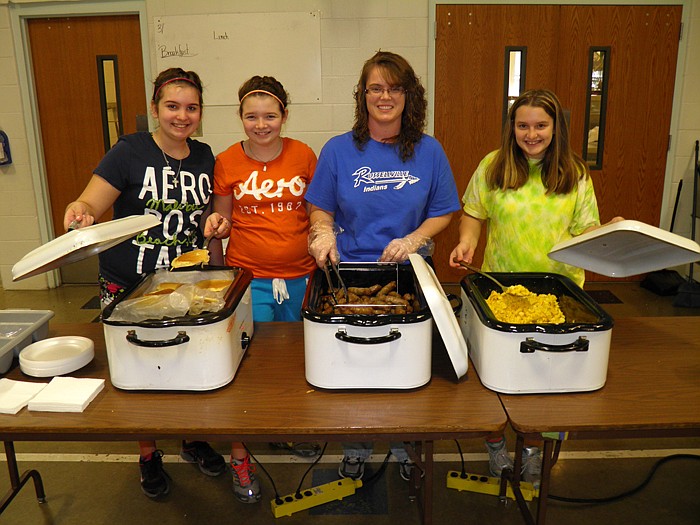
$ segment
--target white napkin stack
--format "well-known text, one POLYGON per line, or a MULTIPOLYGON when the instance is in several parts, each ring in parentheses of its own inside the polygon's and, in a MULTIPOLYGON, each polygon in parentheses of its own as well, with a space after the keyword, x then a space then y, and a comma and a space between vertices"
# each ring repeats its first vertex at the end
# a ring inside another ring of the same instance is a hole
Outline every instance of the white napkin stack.
POLYGON ((33 398, 28 402, 28 409, 36 411, 65 412, 82 412, 104 387, 104 379, 61 377, 52 378, 50 383, 33 398))
POLYGON ((5 414, 17 414, 34 397, 48 384, 44 383, 36 383, 17 381, 5 378, 0 379, 0 413, 5 414))

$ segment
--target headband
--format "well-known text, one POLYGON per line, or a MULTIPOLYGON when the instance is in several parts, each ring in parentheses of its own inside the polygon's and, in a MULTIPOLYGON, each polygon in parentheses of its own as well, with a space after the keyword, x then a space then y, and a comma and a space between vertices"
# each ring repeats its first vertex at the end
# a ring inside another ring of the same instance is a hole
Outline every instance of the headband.
POLYGON ((286 108, 286 104, 277 96, 269 91, 258 89, 259 90, 254 90, 250 91, 243 96, 240 100, 240 104, 242 104, 243 100, 250 95, 256 93, 260 93, 268 95, 272 97, 278 101, 283 108, 286 108))
POLYGON ((182 77, 175 77, 164 82, 158 87, 153 96, 154 101, 156 99, 158 94, 163 87, 173 82, 178 81, 183 81, 189 83, 195 87, 199 92, 201 88, 192 80, 188 78, 182 77))

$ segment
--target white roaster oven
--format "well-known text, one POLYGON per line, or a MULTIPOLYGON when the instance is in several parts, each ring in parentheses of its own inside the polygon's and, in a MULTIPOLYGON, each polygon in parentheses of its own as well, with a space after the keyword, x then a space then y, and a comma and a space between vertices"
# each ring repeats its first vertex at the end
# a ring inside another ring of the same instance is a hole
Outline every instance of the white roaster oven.
MULTIPOLYGON (((250 285, 253 276, 250 271, 238 268, 198 266, 171 271, 164 269, 147 274, 103 311, 102 316, 111 383, 117 388, 135 390, 211 390, 225 385, 232 381, 253 334, 253 324, 250 285), (218 281, 218 291, 206 286, 190 298, 195 302, 191 311, 182 308, 185 286, 206 282, 218 281), (138 300, 141 310, 165 315, 132 316, 125 320, 117 315, 127 311, 126 302, 138 300), (163 283, 184 285, 170 294, 168 288, 156 290, 163 283), (172 308, 157 309, 169 300, 172 308)), ((12 269, 13 281, 25 279, 98 254, 160 224, 160 219, 147 213, 74 229, 25 255, 12 269)))
MULTIPOLYGON (((587 293, 565 276, 545 273, 493 273, 506 286, 521 284, 537 294, 550 293, 556 295, 566 319, 564 324, 510 324, 497 321, 485 301, 496 286, 487 278, 476 274, 465 277, 461 282, 463 305, 459 323, 469 348, 470 356, 483 384, 493 390, 509 394, 590 391, 602 388, 606 381, 613 320, 587 293)), ((555 245, 548 254, 552 259, 612 278, 625 278, 700 260, 700 245, 694 241, 635 220, 627 220, 610 223, 555 245)))
POLYGON ((469 350, 469 354, 483 384, 491 390, 508 394, 593 391, 602 387, 606 380, 613 319, 587 294, 570 279, 562 275, 541 273, 490 273, 505 286, 520 284, 537 294, 552 294, 556 296, 566 319, 564 324, 513 324, 499 321, 493 315, 486 301, 492 291, 501 291, 493 281, 480 274, 467 275, 461 282, 463 306, 460 316, 460 325, 469 350))
POLYGON ((111 382, 117 388, 131 390, 175 390, 204 391, 219 388, 231 382, 250 342, 254 331, 250 285, 252 275, 248 270, 227 267, 202 269, 160 270, 143 276, 140 281, 111 304, 103 311, 102 318, 111 382), (113 313, 120 303, 142 296, 162 283, 194 283, 207 280, 230 280, 232 284, 223 292, 224 306, 217 311, 138 321, 114 320, 113 313))
MULTIPOLYGON (((398 292, 415 294, 419 307, 415 312, 404 314, 323 314, 318 311, 323 296, 329 292, 322 270, 315 271, 309 282, 302 308, 304 329, 305 369, 307 381, 314 386, 330 389, 410 389, 425 385, 431 378, 433 319, 439 329, 458 378, 466 373, 468 364, 466 346, 461 336, 455 315, 433 271, 419 255, 411 255, 411 264, 376 263, 340 264, 340 273, 347 287, 367 287, 377 284, 384 285, 396 279, 398 292)), ((336 288, 339 284, 333 275, 333 284, 336 288)))

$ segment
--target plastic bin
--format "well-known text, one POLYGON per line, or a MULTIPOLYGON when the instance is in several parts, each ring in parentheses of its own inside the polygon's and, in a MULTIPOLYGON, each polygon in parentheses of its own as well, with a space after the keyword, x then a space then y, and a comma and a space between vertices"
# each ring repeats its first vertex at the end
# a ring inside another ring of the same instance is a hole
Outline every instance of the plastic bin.
POLYGON ((13 359, 23 348, 32 343, 48 336, 48 322, 54 316, 54 312, 49 310, 6 309, 0 311, 0 374, 4 374, 9 370, 13 359))

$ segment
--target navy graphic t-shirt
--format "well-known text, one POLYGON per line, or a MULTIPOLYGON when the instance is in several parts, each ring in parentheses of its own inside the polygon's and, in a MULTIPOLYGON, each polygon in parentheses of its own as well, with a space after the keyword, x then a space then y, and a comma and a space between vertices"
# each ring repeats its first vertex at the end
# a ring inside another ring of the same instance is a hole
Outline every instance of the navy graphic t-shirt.
POLYGON ((201 246, 204 239, 200 226, 201 218, 211 199, 213 183, 214 156, 209 145, 188 138, 190 155, 181 162, 167 156, 168 166, 162 152, 149 133, 139 132, 121 137, 100 162, 94 173, 104 179, 121 192, 113 206, 115 219, 133 215, 153 214, 163 223, 139 234, 133 238, 99 254, 100 272, 105 279, 127 287, 132 284, 144 273, 151 272, 158 268, 169 267, 171 262, 176 256, 201 246))

